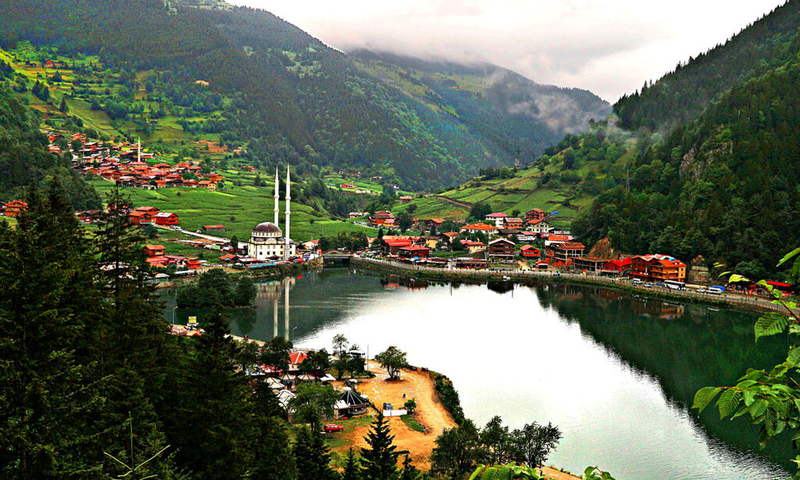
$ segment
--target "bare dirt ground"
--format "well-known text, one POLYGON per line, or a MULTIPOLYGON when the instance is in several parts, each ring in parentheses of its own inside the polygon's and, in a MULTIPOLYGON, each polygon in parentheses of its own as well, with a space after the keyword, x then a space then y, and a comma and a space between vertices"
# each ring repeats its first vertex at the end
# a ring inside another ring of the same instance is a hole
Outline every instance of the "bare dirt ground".
MULTIPOLYGON (((430 469, 429 458, 434 447, 436 438, 446 429, 457 427, 455 423, 436 395, 434 381, 430 372, 403 370, 399 380, 389 381, 387 372, 375 362, 368 361, 368 369, 375 374, 375 378, 359 380, 359 392, 369 397, 373 404, 380 408, 383 403, 391 403, 395 409, 402 408, 406 400, 414 398, 417 404, 415 419, 425 427, 426 432, 419 432, 410 428, 398 417, 388 418, 391 432, 395 436, 394 443, 397 447, 397 451, 407 451, 415 466, 425 471, 430 469)), ((366 447, 365 438, 371 426, 365 422, 358 422, 362 425, 354 425, 337 435, 339 440, 333 450, 345 456, 351 445, 354 449, 366 447)), ((579 480, 577 477, 545 467, 544 472, 548 479, 559 480, 579 480)), ((370 408, 368 415, 375 416, 376 412, 370 408)))

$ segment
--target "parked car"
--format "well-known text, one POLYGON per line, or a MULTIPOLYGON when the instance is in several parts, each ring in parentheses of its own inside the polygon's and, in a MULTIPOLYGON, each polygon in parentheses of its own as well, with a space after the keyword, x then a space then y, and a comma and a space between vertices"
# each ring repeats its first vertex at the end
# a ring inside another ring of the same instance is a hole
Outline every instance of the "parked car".
POLYGON ((390 403, 383 403, 383 409, 386 410, 393 410, 393 405, 390 403))
POLYGON ((327 433, 335 432, 339 432, 344 430, 344 427, 340 425, 336 424, 328 424, 324 426, 324 432, 327 433))

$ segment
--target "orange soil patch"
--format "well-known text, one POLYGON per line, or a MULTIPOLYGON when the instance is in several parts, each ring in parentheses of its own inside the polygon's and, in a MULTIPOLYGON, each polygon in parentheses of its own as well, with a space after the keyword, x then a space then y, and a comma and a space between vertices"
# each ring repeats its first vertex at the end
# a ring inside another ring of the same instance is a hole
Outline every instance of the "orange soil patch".
MULTIPOLYGON (((376 376, 371 379, 360 380, 359 392, 368 395, 373 404, 380 408, 383 403, 390 403, 397 409, 402 408, 406 400, 414 398, 417 404, 415 419, 425 427, 426 432, 418 432, 411 429, 398 417, 387 418, 392 432, 395 437, 394 442, 398 451, 407 450, 411 459, 417 467, 423 470, 429 470, 430 466, 429 457, 435 445, 436 438, 447 428, 452 428, 457 426, 436 396, 433 378, 429 372, 403 370, 399 380, 389 381, 387 372, 377 363, 370 361, 367 366, 376 376)), ((351 444, 355 448, 366 447, 365 437, 371 426, 366 425, 343 432, 349 445, 333 449, 345 455, 351 444)), ((370 415, 377 415, 370 409, 370 415)))

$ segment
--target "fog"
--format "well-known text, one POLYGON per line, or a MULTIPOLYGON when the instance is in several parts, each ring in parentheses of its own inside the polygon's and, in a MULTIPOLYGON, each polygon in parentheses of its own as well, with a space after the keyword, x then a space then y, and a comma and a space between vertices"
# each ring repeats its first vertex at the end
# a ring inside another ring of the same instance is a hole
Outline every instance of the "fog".
POLYGON ((430 59, 441 59, 460 62, 486 61, 511 69, 539 83, 588 89, 612 103, 623 94, 639 89, 646 80, 655 80, 681 62, 721 43, 783 2, 778 0, 675 0, 671 2, 645 2, 630 0, 498 0, 491 1, 463 0, 408 0, 401 2, 354 0, 232 0, 234 4, 266 9, 330 45, 345 51, 361 47, 430 59))

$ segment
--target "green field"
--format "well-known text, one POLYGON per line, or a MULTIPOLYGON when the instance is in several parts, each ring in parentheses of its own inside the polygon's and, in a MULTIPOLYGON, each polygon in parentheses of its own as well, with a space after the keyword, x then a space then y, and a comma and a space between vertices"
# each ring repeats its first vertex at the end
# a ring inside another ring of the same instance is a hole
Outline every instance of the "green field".
MULTIPOLYGON (((181 228, 193 231, 199 230, 205 225, 224 224, 226 231, 219 235, 229 238, 235 235, 242 243, 249 239, 253 227, 260 222, 273 221, 273 187, 255 187, 251 185, 246 186, 230 186, 224 191, 215 192, 204 189, 178 188, 170 188, 155 190, 123 189, 123 193, 130 196, 135 206, 151 206, 163 211, 178 214, 181 228)), ((376 236, 378 230, 360 226, 350 222, 332 220, 324 217, 322 213, 314 211, 312 207, 291 202, 292 222, 290 234, 293 240, 300 242, 352 231, 363 231, 370 236, 376 236)), ((113 187, 113 183, 103 180, 91 180, 92 184, 102 196, 113 187)), ((284 202, 280 202, 280 226, 285 232, 284 221, 284 202)))

